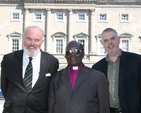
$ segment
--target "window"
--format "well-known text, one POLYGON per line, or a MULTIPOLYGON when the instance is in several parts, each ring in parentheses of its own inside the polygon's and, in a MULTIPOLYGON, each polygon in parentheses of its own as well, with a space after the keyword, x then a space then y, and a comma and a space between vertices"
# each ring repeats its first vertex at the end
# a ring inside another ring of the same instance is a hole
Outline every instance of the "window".
POLYGON ((22 48, 22 44, 20 43, 22 43, 20 37, 8 37, 10 38, 9 43, 9 51, 12 52, 19 50, 22 48))
POLYGON ((121 13, 123 14, 120 14, 120 21, 123 22, 129 22, 129 14, 123 13, 125 14, 121 13))
POLYGON ((101 40, 101 34, 95 36, 97 41, 97 47, 96 45, 97 49, 97 54, 100 55, 106 55, 106 51, 101 43, 102 38, 101 40))
POLYGON ((12 52, 19 50, 19 39, 14 39, 13 37, 12 42, 12 52))
POLYGON ((106 13, 102 13, 98 15, 98 21, 101 22, 107 22, 107 14, 106 13))
POLYGON ((130 51, 129 47, 130 48, 129 44, 130 46, 130 42, 129 39, 123 39, 125 38, 121 39, 121 41, 120 48, 124 51, 130 52, 128 51, 130 51))
POLYGON ((11 21, 20 21, 20 13, 18 12, 12 12, 11 15, 11 21))
POLYGON ((99 47, 100 47, 99 54, 101 55, 105 55, 106 53, 106 51, 101 43, 101 39, 100 38, 99 47))
POLYGON ((22 41, 21 40, 22 34, 15 32, 7 35, 9 43, 9 52, 12 52, 22 49, 22 41))
POLYGON ((54 49, 52 49, 54 54, 65 54, 66 41, 66 37, 67 35, 65 33, 61 32, 57 32, 55 33, 51 36, 53 41, 52 48, 54 49))
POLYGON ((54 53, 57 54, 65 54, 65 46, 66 46, 64 37, 60 36, 55 36, 54 39, 55 39, 55 43, 53 49, 54 47, 54 53))
POLYGON ((42 21, 43 17, 43 13, 41 12, 34 12, 33 15, 33 21, 42 21))
POLYGON ((106 51, 101 43, 101 38, 102 37, 98 38, 98 47, 97 45, 98 49, 97 47, 98 50, 98 54, 101 55, 105 55, 106 53, 106 51))
POLYGON ((63 54, 63 39, 56 39, 56 54, 63 54))
POLYGON ((123 51, 127 51, 130 52, 131 50, 131 40, 133 36, 133 35, 128 33, 124 33, 120 35, 120 47, 123 51))
POLYGON ((77 22, 86 22, 86 13, 82 13, 84 12, 80 13, 77 13, 77 22))
POLYGON ((75 40, 82 44, 84 48, 85 54, 88 54, 88 45, 89 47, 88 40, 88 35, 84 33, 80 33, 78 34, 77 34, 72 37, 74 37, 74 41, 75 40))
POLYGON ((65 13, 61 12, 57 12, 56 14, 55 12, 55 21, 64 21, 64 17, 65 13))

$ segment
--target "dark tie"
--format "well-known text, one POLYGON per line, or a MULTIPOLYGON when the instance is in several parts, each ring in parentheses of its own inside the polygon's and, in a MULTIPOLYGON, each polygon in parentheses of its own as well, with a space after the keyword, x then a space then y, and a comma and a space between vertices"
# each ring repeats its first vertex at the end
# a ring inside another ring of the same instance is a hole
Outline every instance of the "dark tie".
POLYGON ((26 68, 24 78, 24 82, 26 87, 28 91, 29 93, 32 87, 32 81, 33 69, 32 64, 31 60, 32 62, 32 57, 29 57, 29 62, 26 68))

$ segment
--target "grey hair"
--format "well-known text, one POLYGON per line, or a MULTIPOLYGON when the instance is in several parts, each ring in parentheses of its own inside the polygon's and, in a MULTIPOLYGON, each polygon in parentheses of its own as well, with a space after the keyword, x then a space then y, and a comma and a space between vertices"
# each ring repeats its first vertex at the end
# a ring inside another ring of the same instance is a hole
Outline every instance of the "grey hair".
POLYGON ((102 35, 107 32, 114 32, 115 36, 118 37, 118 34, 116 30, 112 28, 107 28, 103 30, 102 35))
POLYGON ((28 29, 32 28, 36 28, 40 30, 42 34, 42 38, 44 39, 44 33, 42 29, 37 26, 28 26, 24 29, 23 34, 24 37, 28 29))

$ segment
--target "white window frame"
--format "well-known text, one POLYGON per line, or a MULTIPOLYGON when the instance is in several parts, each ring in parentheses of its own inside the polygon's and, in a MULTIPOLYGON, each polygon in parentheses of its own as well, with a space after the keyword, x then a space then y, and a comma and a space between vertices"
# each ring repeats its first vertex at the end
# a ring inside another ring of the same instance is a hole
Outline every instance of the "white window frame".
POLYGON ((55 21, 58 22, 64 22, 65 14, 64 12, 56 12, 55 15, 55 21), (62 15, 63 19, 62 20, 57 18, 59 16, 57 15, 62 15))
POLYGON ((120 13, 120 22, 130 22, 130 15, 127 13, 120 13), (125 16, 128 15, 128 19, 126 20, 123 19, 123 16, 125 16))
POLYGON ((124 40, 128 41, 128 47, 126 48, 128 48, 127 52, 130 52, 131 50, 131 38, 123 38, 125 37, 122 38, 121 36, 120 41, 120 47, 123 51, 127 51, 123 49, 125 48, 121 47, 123 46, 122 43, 123 39, 124 40))
POLYGON ((84 12, 78 12, 77 14, 76 12, 77 18, 77 22, 86 22, 86 14, 88 13, 84 12), (80 15, 84 15, 84 20, 80 20, 79 17, 80 15))
POLYGON ((11 21, 21 21, 21 12, 17 11, 13 11, 15 12, 11 12, 11 21), (19 19, 14 19, 14 14, 19 14, 19 19))
POLYGON ((33 21, 40 21, 38 22, 43 21, 43 12, 33 12, 33 21), (41 19, 37 19, 36 16, 36 15, 40 14, 41 15, 41 19))
POLYGON ((98 21, 101 22, 108 22, 108 14, 106 13, 98 13, 98 21), (105 18, 105 20, 101 20, 100 17, 101 19, 101 15, 106 15, 105 18))
POLYGON ((53 50, 55 54, 65 54, 65 49, 66 45, 64 37, 60 37, 56 36, 54 38, 54 47, 53 45, 54 49, 55 50, 53 50), (57 53, 56 46, 56 40, 58 39, 63 40, 63 52, 61 53, 57 53))
POLYGON ((13 42, 12 44, 13 40, 12 42, 13 39, 18 39, 19 41, 19 50, 22 49, 22 44, 21 37, 15 37, 11 36, 13 37, 9 36, 8 39, 9 37, 9 52, 13 52, 12 48, 13 50, 13 42))

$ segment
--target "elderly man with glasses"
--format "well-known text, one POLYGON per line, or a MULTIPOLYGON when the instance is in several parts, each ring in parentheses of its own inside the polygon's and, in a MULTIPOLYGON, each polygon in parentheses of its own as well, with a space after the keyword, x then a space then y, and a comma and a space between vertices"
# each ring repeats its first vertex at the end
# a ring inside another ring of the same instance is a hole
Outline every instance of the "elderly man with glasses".
POLYGON ((83 45, 78 42, 74 41, 70 41, 72 42, 69 42, 66 48, 66 53, 65 55, 68 65, 67 67, 57 72, 55 76, 52 76, 49 93, 49 104, 48 109, 49 107, 49 112, 47 113, 110 113, 109 107, 109 103, 108 84, 105 75, 101 72, 94 69, 88 67, 83 64, 82 59, 83 59, 85 55, 83 45))

